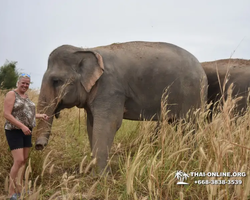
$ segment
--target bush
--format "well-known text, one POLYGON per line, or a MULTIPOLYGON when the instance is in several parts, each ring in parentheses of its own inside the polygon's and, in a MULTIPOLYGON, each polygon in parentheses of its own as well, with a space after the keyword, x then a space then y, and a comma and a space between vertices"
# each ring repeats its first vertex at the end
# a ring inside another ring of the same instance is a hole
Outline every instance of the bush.
POLYGON ((0 89, 11 89, 15 87, 18 79, 19 73, 16 68, 16 66, 17 62, 11 62, 7 61, 4 65, 0 67, 0 89))

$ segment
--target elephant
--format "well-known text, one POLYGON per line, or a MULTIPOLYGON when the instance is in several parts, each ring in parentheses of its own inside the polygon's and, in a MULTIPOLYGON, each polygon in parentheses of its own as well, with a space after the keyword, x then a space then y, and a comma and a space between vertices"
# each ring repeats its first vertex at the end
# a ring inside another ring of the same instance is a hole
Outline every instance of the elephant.
MULTIPOLYGON (((169 43, 159 42, 155 42, 133 41, 135 42, 115 43, 110 45, 91 48, 81 48, 70 45, 64 45, 60 46, 51 52, 48 59, 48 67, 43 77, 37 107, 38 112, 43 112, 50 116, 58 117, 57 114, 63 109, 75 106, 79 108, 84 108, 87 114, 87 131, 93 158, 96 158, 96 170, 103 171, 106 167, 110 149, 112 145, 115 134, 120 127, 123 119, 136 120, 159 120, 162 113, 162 99, 166 98, 167 117, 170 119, 184 119, 190 109, 196 109, 201 107, 207 96, 207 80, 206 75, 200 63, 192 54, 178 46, 169 43)), ((54 117, 50 117, 49 122, 40 122, 37 127, 37 138, 35 146, 37 150, 41 150, 47 145, 54 117)))
POLYGON ((222 98, 227 101, 228 94, 227 93, 229 88, 232 83, 233 85, 232 98, 242 97, 239 98, 232 112, 233 115, 243 115, 246 111, 249 100, 248 95, 250 84, 250 60, 240 59, 223 59, 210 62, 202 62, 201 64, 207 76, 208 82, 208 103, 211 102, 212 104, 211 111, 214 107, 214 104, 222 98))

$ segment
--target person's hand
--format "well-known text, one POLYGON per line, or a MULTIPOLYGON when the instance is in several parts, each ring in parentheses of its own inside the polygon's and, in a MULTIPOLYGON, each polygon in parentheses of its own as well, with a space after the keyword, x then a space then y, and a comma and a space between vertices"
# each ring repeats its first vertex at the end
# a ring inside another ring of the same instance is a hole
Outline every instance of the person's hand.
POLYGON ((27 135, 31 135, 31 130, 26 126, 24 126, 21 128, 24 134, 27 135))
POLYGON ((40 114, 40 119, 46 120, 46 122, 49 118, 48 115, 44 114, 40 114))

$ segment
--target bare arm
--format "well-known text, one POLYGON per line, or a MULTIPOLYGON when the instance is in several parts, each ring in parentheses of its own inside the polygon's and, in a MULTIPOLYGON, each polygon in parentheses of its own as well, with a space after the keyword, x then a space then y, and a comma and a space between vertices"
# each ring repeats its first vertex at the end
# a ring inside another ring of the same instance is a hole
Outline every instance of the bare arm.
POLYGON ((4 117, 12 124, 19 128, 23 131, 25 135, 31 134, 31 132, 27 126, 26 126, 22 123, 16 119, 14 117, 11 113, 12 113, 13 108, 15 100, 15 93, 12 91, 11 91, 7 93, 4 101, 4 117))
POLYGON ((36 119, 41 119, 48 120, 50 118, 45 114, 36 114, 36 119))

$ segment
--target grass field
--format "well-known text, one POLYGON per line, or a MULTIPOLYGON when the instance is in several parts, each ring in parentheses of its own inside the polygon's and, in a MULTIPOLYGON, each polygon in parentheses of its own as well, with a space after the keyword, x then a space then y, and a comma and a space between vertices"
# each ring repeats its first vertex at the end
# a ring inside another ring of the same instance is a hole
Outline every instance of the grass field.
MULTIPOLYGON (((85 112, 76 108, 62 111, 59 119, 54 120, 52 131, 48 146, 42 151, 37 151, 32 147, 29 163, 25 168, 25 179, 22 185, 23 189, 30 190, 30 194, 22 194, 22 199, 59 199, 66 200, 77 199, 126 200, 169 199, 173 200, 178 199, 250 199, 250 133, 249 129, 250 117, 250 111, 244 116, 236 118, 231 115, 231 109, 235 101, 228 101, 220 112, 215 112, 212 123, 206 121, 207 112, 196 113, 196 121, 192 123, 183 123, 172 125, 163 122, 156 138, 155 136, 155 122, 137 122, 124 120, 121 128, 117 134, 111 151, 109 163, 111 170, 110 175, 98 176, 88 172, 94 162, 91 159, 90 149, 86 131, 85 112), (189 172, 232 172, 243 172, 247 175, 242 177, 202 176, 191 176, 189 172), (190 176, 183 180, 189 184, 183 185, 177 185, 178 180, 175 176, 176 172, 181 170, 190 176), (206 182, 214 180, 214 184, 206 182), (231 181, 230 184, 223 181, 231 181)), ((6 141, 3 127, 5 120, 1 116, 0 121, 2 129, 0 129, 0 199, 5 199, 7 194, 8 174, 12 165, 12 158, 6 141)), ((37 92, 30 90, 28 96, 36 103, 38 97, 37 92)), ((4 94, 0 94, 0 101, 3 105, 4 94)), ((37 136, 34 129, 33 138, 33 145, 37 136)))

